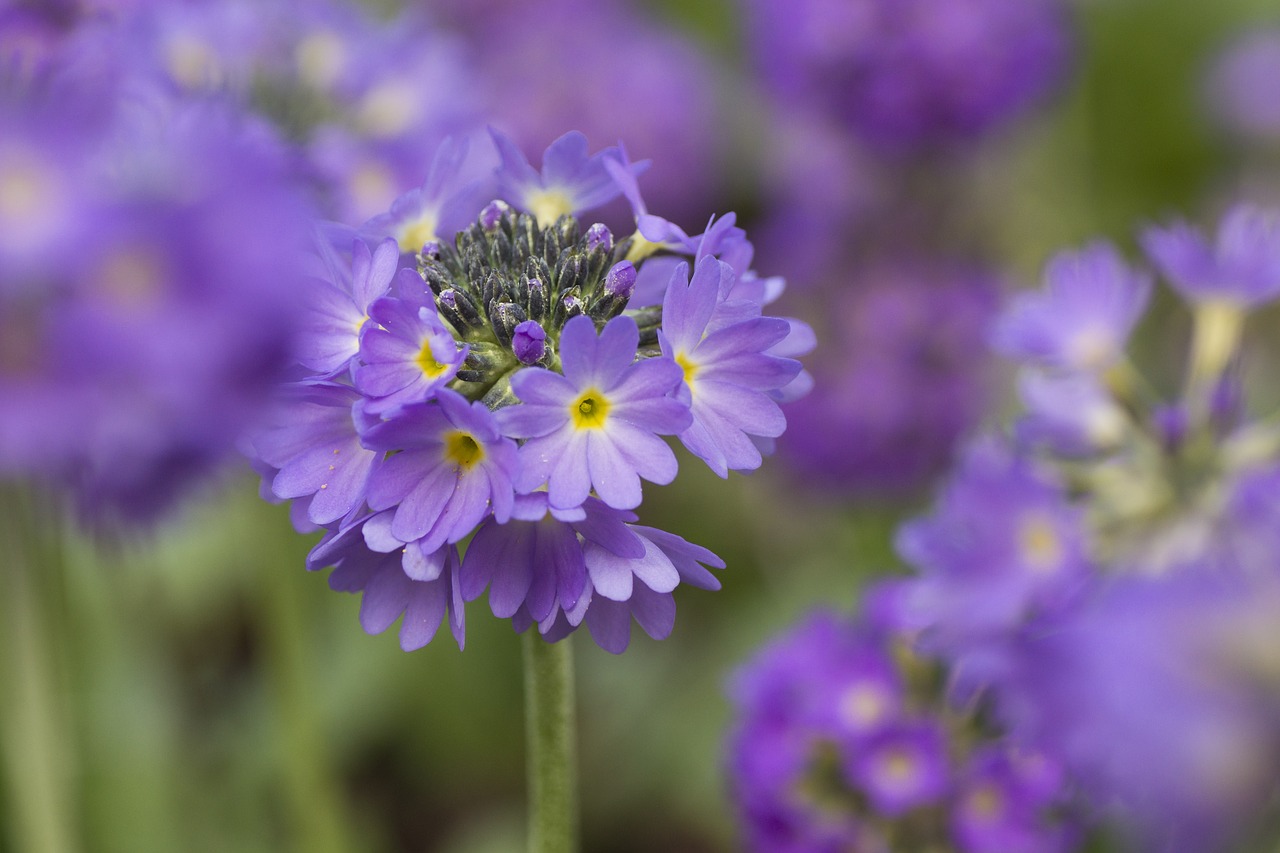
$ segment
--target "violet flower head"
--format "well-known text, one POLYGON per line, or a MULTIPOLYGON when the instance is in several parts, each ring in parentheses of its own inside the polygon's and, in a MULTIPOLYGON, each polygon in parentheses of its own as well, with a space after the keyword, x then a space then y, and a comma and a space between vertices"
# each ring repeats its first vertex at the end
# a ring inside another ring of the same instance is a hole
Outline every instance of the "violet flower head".
POLYGON ((56 113, 33 101, 10 100, 0 111, 0 328, 0 389, 15 403, 0 413, 0 472, 36 480, 70 496, 86 517, 98 522, 147 522, 159 517, 230 454, 241 432, 267 404, 271 387, 284 371, 296 324, 294 308, 303 281, 293 257, 304 243, 311 214, 275 140, 233 114, 211 106, 165 105, 164 120, 119 107, 121 94, 109 82, 69 92, 56 113))
POLYGON ((867 613, 855 619, 817 611, 767 644, 736 672, 729 687, 737 718, 725 744, 728 774, 747 850, 762 852, 801 850, 891 850, 890 838, 913 849, 956 849, 978 853, 1007 849, 989 844, 996 836, 1029 840, 1009 850, 1076 850, 1076 846, 1030 846, 1030 841, 1077 838, 1079 816, 1068 814, 1065 780, 1055 764, 1028 753, 1018 754, 1009 743, 985 730, 970 713, 944 710, 940 696, 926 687, 930 673, 924 662, 895 647, 909 636, 872 629, 867 613))
POLYGON ((1062 80, 1072 51, 1066 4, 1053 0, 964 0, 955 3, 944 0, 808 0, 798 3, 779 0, 746 0, 751 51, 765 81, 780 101, 801 102, 840 119, 862 139, 887 154, 970 141, 994 129, 1045 98, 1062 80))
POLYGON ((1100 373, 1122 358, 1129 337, 1146 308, 1152 286, 1149 275, 1131 268, 1111 244, 1097 243, 1077 252, 1059 254, 1048 263, 1044 274, 1045 292, 1021 295, 1004 311, 994 333, 993 346, 1004 354, 1056 369, 1100 373))
POLYGON ((699 260, 692 279, 683 265, 673 273, 663 304, 663 328, 659 335, 663 353, 683 370, 682 394, 687 400, 692 413, 692 424, 678 434, 683 444, 723 478, 732 470, 753 470, 761 465, 761 454, 751 437, 775 438, 785 430, 785 416, 769 392, 784 388, 800 371, 800 362, 768 354, 768 350, 791 334, 791 327, 781 318, 750 316, 759 312, 755 304, 744 305, 746 318, 716 329, 712 324, 717 313, 738 310, 727 298, 734 286, 733 268, 709 255, 699 260))
POLYGON ((1143 234, 1142 242, 1147 254, 1176 290, 1186 299, 1194 303, 1220 302, 1249 308, 1273 300, 1280 292, 1280 211, 1240 203, 1227 212, 1219 226, 1215 242, 1211 245, 1204 235, 1183 221, 1163 228, 1150 228, 1143 234))
MULTIPOLYGON (((562 215, 573 215, 602 206, 619 195, 619 190, 605 166, 607 160, 618 159, 617 148, 608 148, 589 156, 587 139, 581 132, 572 131, 556 139, 544 152, 541 172, 535 171, 511 138, 491 127, 490 133, 503 161, 497 175, 501 193, 519 208, 532 214, 541 226, 550 226, 562 215)), ((631 168, 637 175, 648 164, 637 164, 631 168)))
POLYGON ((553 138, 566 126, 575 126, 590 139, 608 143, 619 138, 642 157, 660 156, 653 170, 646 174, 646 186, 657 210, 679 221, 698 221, 713 204, 724 184, 725 117, 717 91, 717 69, 698 44, 676 28, 662 25, 658 17, 628 3, 561 1, 535 4, 506 3, 503 9, 478 14, 474 7, 463 30, 478 57, 476 76, 492 94, 490 116, 532 158, 540 141, 553 138))
MULTIPOLYGON (((730 214, 675 249, 699 258, 708 275, 698 306, 660 307, 661 294, 641 294, 637 284, 652 262, 670 274, 671 251, 659 247, 631 260, 637 234, 618 240, 599 222, 583 227, 574 212, 620 192, 605 163, 616 156, 613 149, 588 158, 581 133, 564 135, 549 148, 542 175, 533 171, 503 135, 492 136, 503 161, 496 182, 513 193, 469 210, 470 223, 450 240, 428 239, 408 259, 396 237, 388 236, 373 249, 344 228, 325 228, 309 266, 316 274, 297 311, 308 320, 292 386, 284 387, 277 418, 247 444, 270 499, 296 499, 295 524, 328 531, 310 559, 313 568, 335 563, 335 585, 365 592, 361 623, 369 631, 382 631, 403 613, 402 645, 417 647, 433 634, 449 607, 461 642, 461 606, 486 592, 494 614, 553 643, 585 625, 601 648, 617 654, 628 648, 633 622, 655 640, 667 637, 675 625, 674 591, 680 584, 716 590, 719 557, 671 533, 637 524, 643 481, 670 484, 679 468, 666 437, 686 433, 702 411, 690 402, 689 367, 664 350, 667 328, 708 378, 771 413, 797 389, 798 362, 772 353, 807 351, 812 334, 800 321, 762 316, 764 305, 782 291, 781 280, 760 278, 750 267, 752 248, 730 214), (573 201, 545 223, 513 206, 543 190, 573 201), (345 241, 353 247, 350 262, 337 250, 345 241)), ((447 142, 423 189, 422 200, 439 199, 462 149, 447 142)), ((781 414, 762 435, 781 432, 781 414)))
MULTIPOLYGON (((1163 401, 1131 360, 1120 361, 1123 345, 1147 299, 1146 281, 1108 247, 1051 261, 1048 291, 1015 300, 996 338, 1009 352, 1033 364, 1022 376, 1023 409, 1012 424, 1015 443, 995 435, 974 445, 946 484, 932 514, 906 523, 898 533, 898 553, 917 572, 896 597, 897 622, 915 634, 914 649, 944 664, 952 700, 981 709, 1010 739, 1065 773, 1080 802, 1140 849, 1228 850, 1272 819, 1264 799, 1277 774, 1274 722, 1280 712, 1272 654, 1278 598, 1276 564, 1280 435, 1270 417, 1256 417, 1238 369, 1246 312, 1276 295, 1273 261, 1280 239, 1272 214, 1241 204, 1224 220, 1215 246, 1184 225, 1147 232, 1144 248, 1190 305, 1194 326, 1179 397, 1163 401), (1105 346, 1076 346, 1076 333, 1101 319, 1105 346), (1062 286, 1072 283, 1085 300, 1074 302, 1062 286)), ((1004 789, 1013 767, 991 759, 957 777, 964 805, 951 824, 963 848, 1008 850, 1071 849, 1072 839, 1042 830, 1022 799, 1004 789)))
MULTIPOLYGON (((297 343, 297 359, 302 366, 321 375, 330 376, 347 370, 360 349, 361 333, 368 319, 373 302, 389 293, 398 268, 398 253, 394 239, 385 239, 372 251, 362 239, 352 239, 349 269, 338 257, 331 246, 320 247, 335 261, 323 277, 313 276, 308 283, 309 293, 302 310, 302 330, 297 343)), ((316 238, 323 242, 330 238, 322 235, 316 238)))
POLYGON ((848 291, 832 306, 830 327, 812 361, 815 391, 788 407, 790 428, 779 444, 779 454, 792 473, 809 487, 847 497, 901 497, 921 489, 946 470, 957 445, 974 429, 987 410, 990 398, 989 356, 983 346, 998 305, 999 279, 988 271, 944 260, 911 259, 879 262, 854 278, 848 291))
POLYGON ((527 439, 520 450, 521 474, 516 487, 526 493, 546 483, 551 506, 563 509, 581 505, 593 488, 605 503, 617 509, 632 509, 641 503, 640 477, 659 484, 671 483, 677 471, 675 455, 657 436, 678 433, 692 421, 689 409, 670 396, 680 382, 680 365, 664 358, 632 364, 639 341, 639 329, 629 316, 611 319, 597 337, 590 317, 571 318, 562 331, 560 353, 564 375, 534 369, 518 373, 512 380, 512 390, 522 404, 503 410, 503 429, 507 434, 527 439))

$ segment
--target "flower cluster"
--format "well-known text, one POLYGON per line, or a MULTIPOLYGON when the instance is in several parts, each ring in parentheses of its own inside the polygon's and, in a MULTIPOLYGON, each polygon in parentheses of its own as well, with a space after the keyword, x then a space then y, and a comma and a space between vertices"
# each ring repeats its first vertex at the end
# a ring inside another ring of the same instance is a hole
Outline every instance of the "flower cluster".
MULTIPOLYGON (((927 663, 910 657, 889 624, 872 611, 857 620, 819 611, 771 642, 735 674, 732 689, 737 721, 726 745, 734 796, 743 820, 747 848, 754 851, 870 851, 952 849, 968 853, 1048 853, 1077 849, 1078 828, 1059 814, 1067 804, 1061 769, 1050 759, 984 735, 973 718, 945 710, 929 684, 936 680, 927 663)), ((872 599, 890 597, 891 586, 871 592, 872 599)))
POLYGON ((962 142, 978 137, 1043 97, 1062 76, 1071 49, 1064 4, 1056 0, 808 0, 798 3, 775 0, 745 0, 754 53, 769 86, 782 98, 798 100, 836 117, 872 147, 891 152, 962 142))
POLYGON ((997 307, 998 283, 995 276, 970 266, 936 261, 900 260, 869 265, 852 279, 833 305, 833 328, 822 335, 824 344, 813 367, 817 380, 815 391, 791 408, 795 425, 780 444, 780 455, 810 487, 841 495, 905 495, 926 485, 948 468, 954 445, 975 427, 989 402, 984 336, 997 307))
POLYGON ((445 143, 426 182, 356 232, 332 231, 323 239, 303 311, 306 330, 297 350, 299 379, 284 390, 272 427, 253 438, 252 450, 275 499, 294 499, 298 526, 327 530, 309 559, 312 568, 334 565, 332 586, 364 593, 360 618, 367 631, 382 631, 404 613, 400 639, 406 650, 426 644, 447 615, 460 645, 463 637, 462 604, 488 591, 492 612, 555 641, 585 623, 601 647, 616 653, 627 648, 632 617, 655 639, 672 630, 676 585, 719 586, 704 566, 722 566, 713 554, 670 533, 636 524, 643 483, 670 484, 678 463, 664 436, 673 436, 720 475, 754 468, 786 424, 778 403, 803 391, 807 380, 793 357, 813 343, 804 324, 762 314, 783 285, 750 270, 751 245, 730 216, 712 220, 703 234, 691 237, 672 223, 648 212, 635 181, 644 164, 632 164, 619 147, 588 155, 585 136, 570 132, 547 148, 540 172, 530 165, 508 137, 491 134, 500 164, 492 179, 502 198, 472 209, 466 226, 449 218, 470 195, 459 142, 445 143), (584 228, 576 216, 624 193, 634 207, 638 231, 620 241, 599 222, 584 228))
POLYGON ((1058 256, 1046 267, 1046 289, 1014 299, 995 330, 995 347, 1023 363, 1020 390, 1024 406, 1009 442, 992 438, 972 445, 931 512, 900 530, 898 551, 919 573, 905 592, 904 619, 918 635, 917 649, 946 663, 957 700, 986 702, 1011 738, 1058 761, 1100 813, 1112 814, 1147 843, 1183 850, 1214 849, 1250 828, 1244 819, 1263 805, 1277 774, 1275 720, 1280 685, 1268 664, 1275 640, 1280 436, 1271 419, 1256 419, 1245 405, 1242 332, 1248 313, 1280 296, 1280 215, 1243 204, 1226 214, 1214 241, 1184 223, 1146 230, 1141 241, 1152 263, 1191 309, 1193 337, 1179 391, 1165 398, 1127 357, 1129 338, 1146 311, 1153 280, 1105 243, 1058 256))
POLYGON ((267 401, 283 369, 294 324, 292 307, 304 283, 294 255, 304 248, 312 212, 293 176, 282 145, 265 129, 219 106, 150 97, 108 81, 22 79, 0 83, 0 392, 9 403, 0 408, 0 477, 42 482, 71 497, 85 518, 97 524, 150 521, 170 509, 176 498, 233 451, 237 436, 267 401))

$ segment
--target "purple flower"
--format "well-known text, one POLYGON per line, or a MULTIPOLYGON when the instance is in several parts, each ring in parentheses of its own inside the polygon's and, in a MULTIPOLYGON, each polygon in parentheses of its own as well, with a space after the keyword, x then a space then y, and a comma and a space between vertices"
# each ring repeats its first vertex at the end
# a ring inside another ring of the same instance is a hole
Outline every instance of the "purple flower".
POLYGON ((348 386, 333 384, 311 384, 290 387, 278 403, 270 424, 251 438, 253 457, 274 471, 270 479, 270 492, 279 499, 306 499, 306 516, 313 524, 326 525, 341 521, 362 508, 369 479, 379 466, 382 455, 363 447, 355 419, 363 417, 356 409, 361 399, 360 394, 348 386))
POLYGON ((611 319, 597 339, 593 321, 586 316, 573 318, 564 326, 559 347, 564 375, 538 368, 525 368, 512 377, 512 390, 523 403, 500 412, 504 434, 529 439, 520 447, 517 491, 529 492, 546 482, 552 507, 569 509, 585 501, 592 487, 606 504, 619 509, 635 508, 641 501, 640 477, 662 485, 674 480, 678 464, 669 447, 656 436, 680 432, 690 421, 688 408, 670 397, 680 381, 680 367, 666 358, 634 362, 640 333, 630 317, 611 319))
POLYGON ((517 497, 513 520, 503 525, 492 519, 481 526, 468 549, 461 572, 463 597, 472 601, 489 585, 491 610, 499 617, 513 617, 517 630, 524 631, 535 622, 548 641, 555 641, 586 622, 599 646, 615 654, 623 652, 628 644, 632 616, 654 640, 666 638, 674 624, 674 601, 670 593, 681 582, 712 589, 719 585, 702 564, 723 567, 723 563, 712 553, 664 531, 633 525, 633 513, 613 509, 593 497, 568 513, 550 508, 545 491, 517 497))
MULTIPOLYGON (((534 215, 541 226, 549 226, 561 215, 572 215, 598 207, 617 197, 619 190, 605 166, 605 161, 619 157, 617 148, 608 148, 591 156, 587 154, 587 138, 574 130, 556 139, 544 152, 542 173, 535 171, 511 139, 493 128, 489 130, 503 162, 497 174, 501 194, 517 207, 534 215)), ((632 167, 638 171, 642 165, 632 167)))
POLYGON ((915 259, 878 262, 854 279, 829 309, 832 330, 815 354, 813 393, 787 406, 789 431, 779 442, 779 454, 805 486, 841 495, 901 497, 925 486, 948 466, 955 447, 977 424, 989 405, 991 394, 985 338, 997 305, 999 281, 989 272, 945 261, 915 259))
POLYGON ((1061 762, 1093 802, 1107 804, 1151 849, 1175 840, 1185 850, 1222 849, 1247 816, 1256 813, 1276 772, 1274 703, 1258 694, 1256 663, 1264 645, 1273 649, 1276 591, 1273 578, 1246 583, 1237 575, 1191 571, 1160 579, 1128 577, 1099 590, 1087 604, 1021 642, 1012 675, 996 697, 1000 713, 1017 738, 1061 762))
MULTIPOLYGON (((360 337, 360 363, 353 372, 354 380, 361 392, 371 399, 367 409, 372 414, 384 413, 398 406, 427 400, 454 378, 468 352, 467 346, 456 343, 452 332, 440 319, 433 304, 423 299, 381 297, 369 307, 369 316, 377 324, 364 327, 360 337)), ((400 277, 421 291, 421 278, 413 271, 403 270, 400 277)))
POLYGON ((1046 445, 1062 455, 1081 456, 1116 449, 1127 436, 1131 425, 1123 408, 1113 399, 1104 386, 1091 376, 1080 374, 1057 376, 1027 371, 1020 377, 1019 392, 1028 413, 1017 422, 1017 433, 1021 442, 1032 445, 1046 445))
POLYGON ((1069 604, 1090 573, 1082 511, 1068 504, 1064 490, 1041 466, 1014 456, 994 442, 980 442, 969 448, 930 515, 902 525, 897 538, 898 553, 921 573, 909 594, 909 609, 917 627, 924 630, 921 647, 944 656, 955 665, 953 672, 965 680, 957 688, 962 692, 998 674, 1022 624, 1069 604))
POLYGON ((1131 269, 1116 249, 1109 243, 1097 243, 1077 252, 1057 254, 1047 265, 1044 274, 1045 292, 1023 295, 1014 300, 1001 317, 994 334, 993 346, 1002 353, 1052 368, 1101 373, 1123 357, 1128 338, 1147 307, 1151 288, 1150 276, 1131 269))
POLYGON ((367 500, 371 510, 395 509, 388 524, 391 536, 403 543, 416 542, 420 551, 429 552, 461 540, 491 511, 500 523, 509 517, 513 506, 512 476, 515 470, 515 444, 501 436, 494 415, 482 403, 469 403, 454 391, 437 389, 433 406, 422 404, 405 407, 387 420, 365 431, 365 444, 376 451, 400 451, 389 457, 370 479, 367 500))
POLYGON ((1142 244, 1150 258, 1179 293, 1193 303, 1222 302, 1242 307, 1251 307, 1271 300, 1280 294, 1280 212, 1240 203, 1230 210, 1219 225, 1216 241, 1212 246, 1201 233, 1184 222, 1177 222, 1164 228, 1150 228, 1142 235, 1142 244))
POLYGON ((218 107, 167 105, 163 122, 142 111, 116 110, 121 93, 104 84, 65 92, 56 109, 12 98, 0 110, 0 383, 0 392, 15 402, 0 413, 0 470, 10 476, 29 477, 72 497, 85 515, 96 521, 153 521, 230 454, 239 435, 267 407, 269 390, 283 375, 296 326, 295 309, 302 283, 295 252, 303 244, 311 214, 288 170, 278 141, 218 107))
POLYGON ((529 157, 567 127, 575 127, 593 141, 610 142, 620 138, 643 157, 662 155, 646 181, 654 208, 679 221, 698 221, 712 208, 726 176, 724 153, 731 138, 720 131, 728 117, 723 100, 717 96, 718 70, 696 41, 626 3, 555 2, 532 5, 505 3, 503 9, 478 14, 471 8, 465 33, 470 36, 478 58, 478 76, 491 94, 493 123, 503 128, 529 157), (558 45, 556 51, 542 49, 548 42, 558 45), (547 85, 560 79, 567 85, 547 85))
POLYGON ((1018 753, 1005 748, 986 747, 971 756, 958 782, 955 803, 951 811, 950 834, 962 853, 1065 853, 1077 849, 1080 841, 1078 829, 1070 823, 1053 820, 1048 812, 1061 795, 1064 780, 1062 770, 1053 761, 1035 753, 1018 753))
POLYGON ((297 358, 301 364, 323 376, 332 376, 346 370, 360 349, 360 334, 369 318, 370 308, 374 301, 388 294, 398 269, 399 255, 395 240, 388 238, 380 243, 372 253, 363 240, 357 239, 353 242, 349 282, 344 275, 339 280, 311 278, 302 311, 302 328, 297 344, 297 358))
POLYGON ((1207 82, 1207 106, 1230 131, 1251 141, 1266 144, 1280 140, 1280 94, 1270 82, 1280 77, 1280 30, 1273 28, 1251 29, 1234 40, 1214 64, 1207 82))
POLYGON ((893 817, 923 805, 939 801, 947 792, 949 787, 947 745, 946 737, 940 725, 930 722, 906 722, 890 725, 865 742, 848 748, 845 756, 847 771, 867 795, 878 812, 893 817))
POLYGON ((359 617, 362 628, 369 634, 381 634, 403 615, 399 636, 401 649, 411 651, 423 647, 432 639, 447 614, 451 631, 461 650, 465 639, 464 609, 458 583, 459 561, 456 548, 444 545, 435 556, 442 567, 437 577, 427 580, 413 578, 407 574, 399 552, 381 553, 367 547, 363 533, 364 521, 358 521, 340 530, 332 531, 312 551, 308 559, 308 568, 314 570, 333 565, 328 584, 336 591, 362 593, 359 617))
POLYGON ((370 219, 363 228, 364 232, 375 238, 394 236, 402 253, 416 253, 428 242, 448 240, 474 219, 475 213, 493 193, 490 182, 476 177, 469 180, 464 167, 468 146, 464 138, 448 138, 437 150, 426 179, 421 186, 397 198, 392 204, 389 212, 370 219))
POLYGON ((769 392, 785 386, 800 370, 799 362, 766 354, 766 350, 783 340, 792 331, 785 319, 757 316, 719 328, 709 328, 718 309, 727 310, 719 297, 733 288, 734 275, 729 265, 707 256, 698 263, 691 280, 686 265, 676 268, 663 302, 663 327, 659 335, 663 353, 683 369, 683 392, 691 408, 693 424, 679 434, 681 442, 723 478, 732 470, 752 470, 760 466, 763 457, 751 437, 777 438, 785 429, 786 419, 769 392))
POLYGON ((1051 0, 961 0, 804 0, 798 3, 779 0, 747 0, 750 47, 767 85, 780 101, 800 103, 840 119, 864 141, 889 154, 969 141, 993 130, 1041 100, 1063 79, 1072 45, 1064 4, 1051 0))

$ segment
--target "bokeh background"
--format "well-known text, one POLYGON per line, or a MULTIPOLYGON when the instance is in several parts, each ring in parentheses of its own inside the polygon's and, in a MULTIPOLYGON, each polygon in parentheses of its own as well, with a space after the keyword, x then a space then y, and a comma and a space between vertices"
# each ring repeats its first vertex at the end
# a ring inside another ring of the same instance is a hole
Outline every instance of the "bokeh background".
MULTIPOLYGON (((583 4, 448 0, 405 8, 385 0, 358 13, 432 34, 466 72, 433 77, 405 57, 405 79, 440 88, 433 106, 455 122, 503 126, 534 155, 563 130, 581 128, 596 149, 622 138, 633 156, 655 161, 643 184, 651 208, 696 231, 710 214, 733 210, 758 244, 757 270, 789 278, 783 311, 814 323, 821 343, 808 362, 818 389, 790 411, 792 428, 763 470, 722 483, 699 465, 685 463, 676 485, 646 489, 645 523, 677 532, 725 558, 721 592, 681 590, 675 633, 661 643, 638 634, 619 658, 576 635, 584 850, 603 853, 734 850, 735 830, 721 772, 726 678, 759 644, 817 603, 850 609, 865 579, 897 568, 890 541, 897 522, 922 507, 958 440, 998 415, 1008 376, 983 350, 986 324, 1001 294, 1034 283, 1048 254, 1102 235, 1131 248, 1137 226, 1178 213, 1207 222, 1232 199, 1280 200, 1280 73, 1243 87, 1272 103, 1242 104, 1225 54, 1280 22, 1273 0, 1088 0, 1064 5, 1062 57, 1038 93, 994 127, 923 149, 866 139, 845 117, 789 94, 754 41, 765 0, 666 0, 583 4)), ((86 851, 424 851, 458 853, 519 850, 524 838, 522 691, 519 640, 505 621, 473 617, 463 653, 442 637, 418 653, 401 653, 393 634, 367 637, 357 623, 358 602, 302 570, 312 538, 295 534, 284 509, 261 502, 252 473, 233 467, 152 530, 86 536, 71 524, 44 533, 61 543, 26 634, 48 699, 35 713, 59 734, 56 761, 75 815, 66 837, 86 851)), ((838 31, 853 0, 788 4, 775 26, 838 31)), ((334 204, 357 224, 415 182, 397 178, 385 198, 366 180, 341 184, 371 191, 334 204)), ((11 780, 50 769, 10 735, 0 742, 11 780)), ((343 140, 316 141, 317 162, 347 163, 343 140)), ((12 833, 0 832, 0 852, 21 853, 12 833)), ((5 537, 31 532, 17 517, 6 520, 5 537)))

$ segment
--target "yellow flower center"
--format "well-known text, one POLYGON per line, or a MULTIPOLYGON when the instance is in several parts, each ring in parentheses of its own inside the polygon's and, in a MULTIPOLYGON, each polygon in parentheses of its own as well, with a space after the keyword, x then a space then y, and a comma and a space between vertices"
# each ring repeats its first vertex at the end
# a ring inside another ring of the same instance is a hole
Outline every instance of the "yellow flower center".
POLYGON ((854 684, 845 690, 839 701, 839 712, 842 719, 850 725, 861 728, 869 726, 883 719, 890 709, 890 702, 882 690, 871 684, 854 684))
POLYGON ((470 470, 484 458, 484 449, 470 434, 455 430, 446 435, 444 443, 445 458, 456 465, 460 470, 470 470))
POLYGON ((385 138, 397 136, 410 128, 419 118, 421 110, 421 97, 411 81, 398 79, 383 82, 371 89, 362 99, 357 114, 357 122, 361 130, 374 137, 385 138))
POLYGON ((335 83, 341 74, 346 64, 347 52, 341 38, 335 33, 324 31, 317 31, 304 38, 295 49, 295 60, 302 80, 316 89, 326 90, 335 83))
POLYGON ((442 364, 435 358, 428 340, 423 343, 421 350, 415 361, 427 378, 434 379, 441 375, 448 369, 447 365, 442 364))
POLYGON ((99 292, 118 305, 126 307, 142 307, 155 301, 163 290, 165 274, 165 264, 152 249, 136 246, 123 248, 111 254, 104 262, 99 270, 98 283, 99 292))
POLYGON ((577 429, 598 429, 603 427, 606 421, 610 407, 610 402, 594 389, 590 389, 576 400, 571 407, 571 414, 574 425, 577 429))
POLYGON ((419 218, 408 223, 398 230, 397 236, 399 245, 402 252, 418 252, 426 242, 438 239, 435 230, 436 224, 435 217, 429 214, 424 214, 419 218))
POLYGON ((545 227, 554 223, 560 216, 571 214, 573 209, 572 200, 564 193, 557 190, 544 190, 531 194, 527 199, 527 206, 541 227, 545 227))
POLYGON ((686 353, 681 352, 676 354, 675 359, 676 363, 681 367, 684 373, 684 379, 685 383, 691 386, 693 379, 699 368, 698 364, 690 359, 686 353))
POLYGON ((884 758, 882 768, 886 779, 892 783, 905 783, 913 779, 917 772, 917 765, 913 756, 902 750, 894 750, 884 758))
POLYGON ((967 798, 970 809, 973 813, 984 818, 996 818, 1002 811, 1003 799, 999 791, 990 785, 983 785, 974 790, 967 798))
POLYGON ((187 34, 181 34, 172 38, 165 46, 165 57, 168 70, 173 80, 187 89, 195 89, 207 86, 217 86, 221 83, 222 71, 220 59, 211 47, 194 36, 187 34))
POLYGON ((1051 571, 1057 568, 1063 557, 1063 548, 1060 538, 1049 519, 1038 513, 1033 513, 1022 521, 1019 531, 1019 545, 1022 557, 1030 569, 1038 571, 1051 571))

